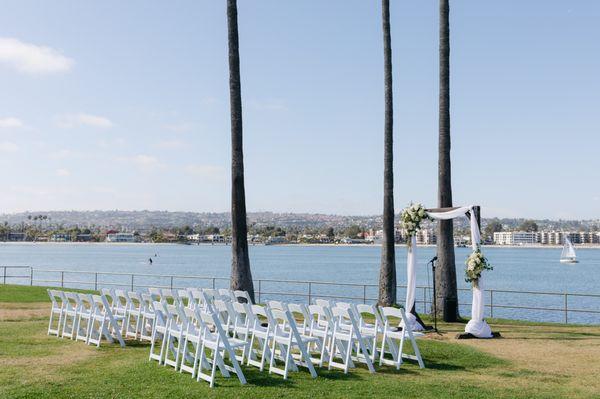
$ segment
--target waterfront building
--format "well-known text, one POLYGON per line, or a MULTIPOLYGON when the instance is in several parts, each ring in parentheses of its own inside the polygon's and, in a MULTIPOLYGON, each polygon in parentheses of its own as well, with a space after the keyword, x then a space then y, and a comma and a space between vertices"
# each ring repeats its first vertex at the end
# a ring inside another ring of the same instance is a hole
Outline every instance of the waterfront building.
POLYGON ((71 241, 71 235, 67 233, 56 233, 51 236, 50 241, 55 242, 67 242, 71 241))
POLYGON ((120 232, 116 233, 113 233, 107 234, 106 238, 106 242, 110 242, 131 243, 136 242, 136 238, 134 234, 135 233, 129 233, 120 232))
POLYGON ((536 232, 532 232, 519 231, 515 232, 494 232, 494 243, 498 245, 529 245, 536 244, 540 242, 540 235, 536 232))
POLYGON ((433 229, 420 229, 416 234, 416 240, 418 245, 433 245, 437 243, 437 236, 433 229))

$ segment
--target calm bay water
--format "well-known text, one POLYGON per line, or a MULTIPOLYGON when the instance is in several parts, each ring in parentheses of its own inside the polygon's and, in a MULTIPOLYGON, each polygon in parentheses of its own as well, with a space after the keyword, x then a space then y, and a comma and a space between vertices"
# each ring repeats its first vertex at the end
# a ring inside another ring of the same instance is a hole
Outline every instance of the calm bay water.
MULTIPOLYGON (((18 265, 33 266, 36 270, 53 269, 135 273, 193 275, 228 277, 230 268, 230 246, 217 245, 113 244, 57 244, 8 243, 0 245, 0 265, 18 265), (151 266, 148 261, 151 256, 154 261, 151 266)), ((578 249, 579 264, 560 264, 560 248, 484 248, 484 252, 495 268, 487 274, 486 288, 514 290, 543 291, 600 294, 600 249, 578 249)), ((376 246, 251 246, 250 250, 253 278, 258 279, 313 280, 343 283, 377 284, 380 248, 376 246)), ((494 304, 554 307, 559 308, 565 303, 563 297, 533 297, 521 295, 495 293, 494 304)), ((526 315, 521 311, 499 308, 494 310, 494 316, 560 321, 564 320, 564 314, 559 312, 528 311, 526 315)), ((419 256, 417 285, 428 285, 427 261, 435 254, 435 248, 418 247, 419 256)), ((569 308, 600 310, 600 299, 569 297, 569 308)), ((469 248, 456 248, 456 258, 459 287, 470 288, 463 280, 464 261, 470 252, 469 248)), ((268 292, 306 292, 306 286, 287 286, 271 283, 263 283, 262 291, 268 292)), ((334 290, 330 287, 314 287, 313 293, 347 294, 362 297, 362 288, 349 288, 334 290)), ((405 284, 406 247, 397 247, 398 284, 405 284)), ((600 317, 574 313, 568 315, 569 320, 581 322, 599 322, 600 317)), ((36 279, 57 279, 57 275, 38 273, 36 279)), ((461 303, 470 303, 470 294, 465 292, 461 294, 461 303)), ((376 289, 368 288, 367 298, 376 297, 376 289)), ((71 275, 64 279, 82 281, 84 277, 71 275)), ((144 281, 136 280, 136 284, 161 283, 157 281, 144 281)), ((187 281, 179 281, 176 285, 197 285, 187 281)), ((423 291, 417 291, 417 300, 423 300, 423 291)), ((461 309, 462 314, 468 314, 468 305, 461 309)), ((85 277, 86 281, 93 281, 93 277, 85 277)), ((403 298, 403 289, 398 295, 403 298)))

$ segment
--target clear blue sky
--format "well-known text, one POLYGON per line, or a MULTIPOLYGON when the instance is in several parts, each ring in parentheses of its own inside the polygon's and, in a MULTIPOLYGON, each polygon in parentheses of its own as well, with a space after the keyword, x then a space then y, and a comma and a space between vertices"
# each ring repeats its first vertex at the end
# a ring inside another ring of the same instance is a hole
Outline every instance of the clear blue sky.
MULTIPOLYGON (((0 212, 77 209, 141 209, 219 211, 229 210, 229 109, 225 1, 55 1, 5 0, 0 15, 0 153, 1 182, 0 212)), ((480 203, 484 215, 561 218, 600 218, 600 46, 600 1, 499 1, 455 0, 451 2, 452 171, 455 204, 480 203)), ((249 210, 367 214, 382 212, 383 91, 381 13, 379 1, 362 0, 294 1, 239 0, 239 11, 247 202, 249 210)), ((435 206, 437 187, 438 10, 436 1, 393 1, 391 13, 394 78, 395 146, 395 192, 397 212, 412 200, 435 206)))

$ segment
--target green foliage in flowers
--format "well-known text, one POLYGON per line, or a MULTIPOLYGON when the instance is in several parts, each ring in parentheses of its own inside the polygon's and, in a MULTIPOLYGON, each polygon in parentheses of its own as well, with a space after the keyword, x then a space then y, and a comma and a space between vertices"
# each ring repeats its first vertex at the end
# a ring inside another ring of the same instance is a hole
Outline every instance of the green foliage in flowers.
POLYGON ((465 281, 472 283, 476 285, 479 278, 484 270, 493 270, 493 267, 483 255, 480 248, 478 246, 477 249, 467 258, 466 262, 465 277, 465 281))

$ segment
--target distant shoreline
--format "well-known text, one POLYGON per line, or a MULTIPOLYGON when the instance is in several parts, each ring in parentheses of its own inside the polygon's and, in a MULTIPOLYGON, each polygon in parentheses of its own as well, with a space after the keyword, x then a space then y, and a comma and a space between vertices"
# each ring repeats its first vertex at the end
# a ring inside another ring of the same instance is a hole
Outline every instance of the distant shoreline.
MULTIPOLYGON (((228 246, 227 244, 221 243, 179 244, 181 243, 154 243, 142 242, 138 243, 122 242, 54 242, 41 241, 37 242, 27 241, 0 241, 0 245, 67 245, 88 246, 92 245, 111 246, 139 246, 162 245, 209 246, 228 246)), ((253 244, 249 242, 249 247, 256 246, 289 247, 380 247, 380 244, 335 244, 331 243, 325 244, 312 244, 304 243, 300 244, 290 243, 265 245, 261 243, 253 244)), ((529 249, 561 249, 563 245, 486 245, 482 248, 529 249)), ((576 249, 600 249, 600 244, 575 244, 576 249)), ((420 248, 428 248, 435 247, 435 245, 419 245, 420 248)), ((407 244, 396 244, 395 247, 405 247, 407 244)), ((470 248, 469 244, 466 248, 470 248)))

